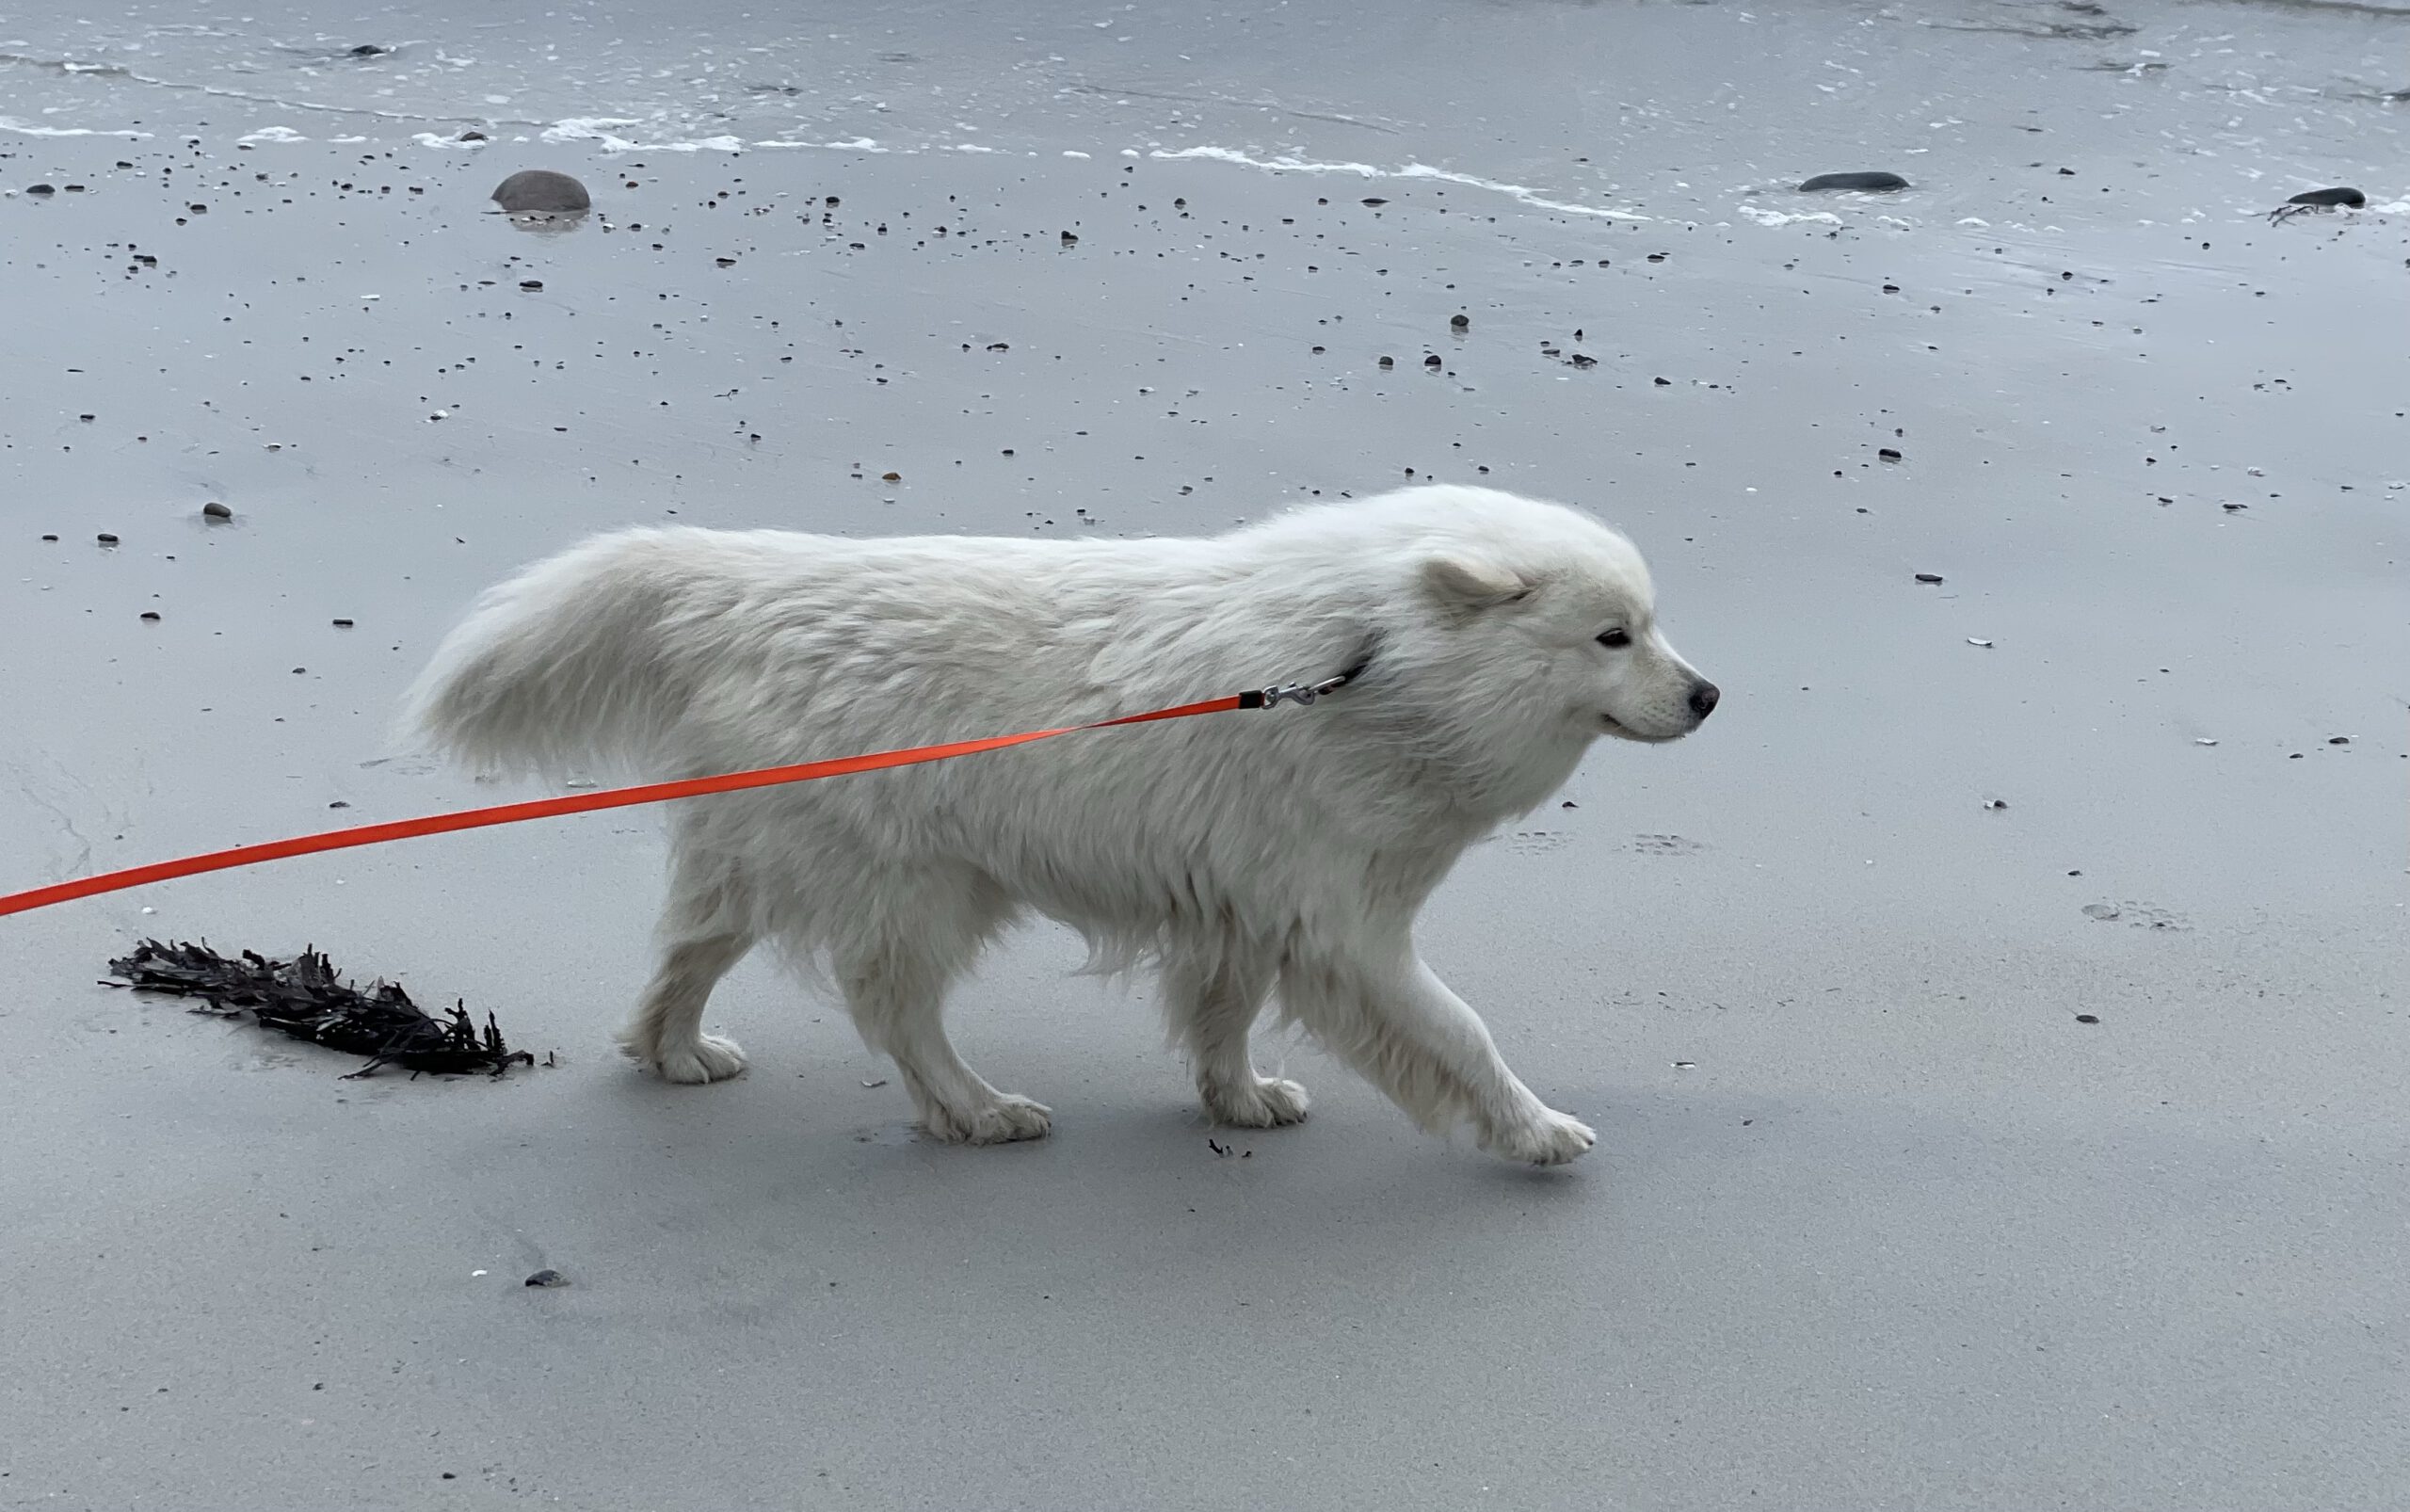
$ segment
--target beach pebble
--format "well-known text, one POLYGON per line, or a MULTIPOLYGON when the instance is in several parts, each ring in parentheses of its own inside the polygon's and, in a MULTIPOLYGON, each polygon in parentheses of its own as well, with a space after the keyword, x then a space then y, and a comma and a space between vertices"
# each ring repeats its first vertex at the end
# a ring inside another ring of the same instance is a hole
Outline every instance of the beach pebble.
POLYGON ((526 169, 510 175, 493 190, 490 198, 507 213, 580 213, 591 209, 590 196, 581 182, 568 175, 549 169, 526 169))
POLYGON ((1859 190, 1885 191, 1904 189, 1910 186, 1907 180, 1899 175, 1886 171, 1849 171, 1816 175, 1800 184, 1797 188, 1804 193, 1830 190, 1859 190))
POLYGON ((2097 1024, 2101 1021, 2097 1015, 2086 1013, 2079 1013, 2074 1016, 2077 1022, 2081 1024, 2097 1024))
POLYGON ((2292 196, 2286 202, 2290 204, 2307 206, 2364 208, 2366 204, 2366 195, 2359 189, 2346 186, 2337 186, 2312 190, 2292 196))
POLYGON ((1903 460, 1903 455, 1899 450, 1892 448, 1878 448, 1878 457, 1881 460, 1895 462, 1903 460))
POLYGON ((1469 316, 1463 314, 1459 314, 1451 317, 1450 324, 1453 330, 1459 331, 1468 330, 1470 324, 1469 316))
POLYGON ((25 194, 40 197, 45 197, 53 195, 56 192, 55 186, 48 184, 36 184, 26 187, 25 194))
POLYGON ((120 537, 114 533, 104 532, 99 532, 96 538, 98 544, 104 546, 114 546, 120 544, 120 537))
POLYGON ((1938 585, 1943 583, 1944 579, 1941 574, 1927 572, 1918 572, 1914 574, 1915 581, 1920 584, 1938 585))
POLYGON ((569 1279, 556 1269, 543 1268, 528 1276, 523 1284, 528 1287, 552 1288, 569 1285, 569 1279))
POLYGON ((210 501, 202 505, 201 512, 204 519, 217 522, 225 522, 233 520, 233 512, 231 507, 221 502, 210 501))

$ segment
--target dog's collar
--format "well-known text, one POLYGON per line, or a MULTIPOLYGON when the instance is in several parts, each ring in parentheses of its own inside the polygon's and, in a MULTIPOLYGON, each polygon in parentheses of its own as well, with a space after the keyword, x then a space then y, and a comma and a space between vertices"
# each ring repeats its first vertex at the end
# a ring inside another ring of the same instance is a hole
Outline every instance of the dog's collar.
POLYGON ((1369 647, 1354 664, 1338 674, 1311 684, 1294 684, 1242 693, 1240 707, 1244 709, 1273 708, 1285 701, 1309 706, 1324 696, 1333 693, 1359 679, 1369 668, 1374 652, 1369 647))

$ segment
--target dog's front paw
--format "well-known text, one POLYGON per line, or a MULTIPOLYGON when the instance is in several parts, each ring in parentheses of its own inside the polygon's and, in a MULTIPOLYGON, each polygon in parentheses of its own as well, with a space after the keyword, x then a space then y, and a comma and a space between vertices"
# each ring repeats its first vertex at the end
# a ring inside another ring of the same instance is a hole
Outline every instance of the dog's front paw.
POLYGON ((699 1085, 731 1079, 745 1070, 747 1058, 736 1042, 721 1037, 699 1036, 692 1045, 665 1051, 654 1064, 665 1080, 676 1084, 699 1085))
POLYGON ((1237 1128, 1268 1128, 1291 1125, 1306 1120, 1310 1102, 1306 1089, 1294 1081, 1258 1077, 1245 1088, 1209 1087, 1203 1092, 1208 1109, 1218 1123, 1237 1128))
POLYGON ((1542 1107, 1533 1115, 1493 1132, 1483 1143, 1484 1150, 1504 1158, 1548 1166, 1566 1163, 1589 1151, 1596 1143, 1596 1132, 1573 1117, 1542 1107))
POLYGON ((924 1111, 924 1124, 932 1135, 951 1143, 991 1145, 1041 1138, 1051 1130, 1051 1108, 1024 1097, 1004 1094, 993 1102, 966 1108, 932 1106, 924 1111))

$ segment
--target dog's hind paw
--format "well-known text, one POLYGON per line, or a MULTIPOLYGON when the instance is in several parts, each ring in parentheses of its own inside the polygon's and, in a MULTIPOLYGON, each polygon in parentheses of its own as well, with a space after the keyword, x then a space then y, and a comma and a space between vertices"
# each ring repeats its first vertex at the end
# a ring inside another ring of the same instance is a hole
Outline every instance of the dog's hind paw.
POLYGON ((924 1111, 924 1125, 932 1135, 951 1143, 991 1145, 1036 1139, 1045 1136, 1051 1129, 1051 1109, 1027 1098, 1004 1093, 995 1102, 959 1109, 933 1105, 924 1111))
POLYGON ((1241 1089, 1213 1087, 1203 1093, 1209 1112, 1220 1124, 1241 1128, 1271 1128, 1295 1124, 1306 1120, 1310 1102, 1306 1089, 1296 1082, 1283 1079, 1256 1078, 1251 1086, 1241 1089))
POLYGON ((665 1052, 654 1063, 664 1080, 691 1086, 732 1079, 746 1069, 747 1057, 736 1042, 721 1037, 699 1036, 692 1045, 665 1052))
POLYGON ((1543 1166, 1565 1164, 1589 1151, 1596 1143, 1596 1132, 1577 1119, 1553 1110, 1542 1109, 1536 1117, 1498 1131, 1483 1141, 1483 1149, 1501 1157, 1543 1166))

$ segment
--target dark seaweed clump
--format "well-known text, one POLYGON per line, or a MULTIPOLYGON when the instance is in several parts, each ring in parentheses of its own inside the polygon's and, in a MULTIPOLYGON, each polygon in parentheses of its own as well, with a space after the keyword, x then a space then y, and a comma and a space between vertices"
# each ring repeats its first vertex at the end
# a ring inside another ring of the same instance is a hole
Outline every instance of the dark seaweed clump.
POLYGON ((202 1000, 191 1010, 231 1018, 249 1013, 260 1026, 335 1050, 370 1057, 348 1076, 363 1077, 390 1065, 418 1072, 503 1074, 512 1063, 533 1064, 532 1054, 509 1050, 490 1012, 481 1031, 458 1003, 444 1019, 432 1018, 417 1006, 399 985, 379 980, 363 989, 346 981, 326 957, 311 947, 290 961, 272 960, 249 950, 230 958, 202 944, 149 940, 110 963, 110 971, 123 981, 105 984, 202 1000))

